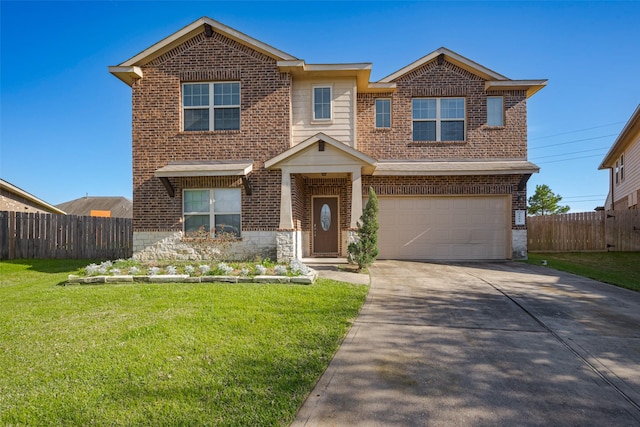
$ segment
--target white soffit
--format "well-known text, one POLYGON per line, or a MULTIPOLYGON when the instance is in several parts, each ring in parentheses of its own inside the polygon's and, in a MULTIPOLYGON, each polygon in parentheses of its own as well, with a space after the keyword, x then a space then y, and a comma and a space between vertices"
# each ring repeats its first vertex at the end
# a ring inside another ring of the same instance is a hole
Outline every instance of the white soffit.
POLYGON ((548 80, 543 79, 538 80, 491 80, 485 82, 485 91, 494 90, 525 90, 527 98, 528 98, 546 86, 548 81, 548 80))
POLYGON ((213 161, 209 162, 205 161, 199 162, 198 161, 172 162, 165 166, 158 169, 154 172, 155 177, 161 178, 176 177, 220 176, 247 176, 252 170, 253 164, 253 160, 240 160, 236 161, 213 161))
POLYGON ((508 174, 529 174, 539 172, 539 167, 528 161, 467 161, 463 162, 431 161, 411 161, 401 162, 380 160, 377 165, 373 175, 376 176, 421 176, 454 175, 485 175, 508 174))

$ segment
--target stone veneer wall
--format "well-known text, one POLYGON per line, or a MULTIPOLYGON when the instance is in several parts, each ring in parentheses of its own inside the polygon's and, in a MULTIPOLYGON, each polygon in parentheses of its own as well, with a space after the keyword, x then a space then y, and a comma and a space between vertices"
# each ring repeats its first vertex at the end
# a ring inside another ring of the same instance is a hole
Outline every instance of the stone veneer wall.
POLYGON ((517 260, 522 260, 528 258, 527 253, 527 229, 512 229, 512 259, 517 260))
POLYGON ((207 260, 224 258, 224 260, 250 260, 258 256, 263 258, 276 259, 276 244, 277 232, 260 231, 256 232, 244 231, 240 241, 230 243, 228 247, 224 248, 213 245, 209 246, 197 245, 182 241, 183 232, 177 231, 164 231, 162 232, 134 232, 133 239, 133 258, 140 261, 155 260, 207 260))
POLYGON ((301 259, 303 255, 302 250, 302 231, 282 230, 277 232, 276 242, 277 250, 277 262, 288 262, 292 259, 301 259))

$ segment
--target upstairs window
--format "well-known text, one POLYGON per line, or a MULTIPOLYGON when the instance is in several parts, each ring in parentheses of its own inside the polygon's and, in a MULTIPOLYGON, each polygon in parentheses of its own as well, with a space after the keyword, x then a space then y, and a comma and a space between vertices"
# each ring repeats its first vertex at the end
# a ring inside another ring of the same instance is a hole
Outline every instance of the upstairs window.
POLYGON ((621 183, 624 179, 625 175, 624 174, 624 154, 622 154, 619 159, 616 160, 615 165, 614 171, 615 179, 615 183, 617 184, 621 183))
POLYGON ((497 96, 488 96, 487 99, 487 125, 493 127, 497 127, 504 126, 504 116, 503 97, 497 96))
POLYGON ((332 93, 330 86, 319 86, 313 88, 313 120, 323 121, 324 120, 332 120, 331 107, 331 103, 332 93))
POLYGON ((375 124, 376 128, 391 128, 391 99, 375 99, 375 124))
POLYGON ((236 82, 222 82, 218 83, 183 83, 183 131, 236 130, 240 130, 240 84, 236 82))
POLYGON ((240 237, 241 223, 241 194, 240 189, 185 189, 183 195, 183 207, 184 229, 185 233, 201 231, 210 232, 216 237, 220 237, 221 233, 228 233, 236 237, 240 237))
POLYGON ((412 103, 413 135, 413 141, 464 141, 465 135, 465 98, 413 98, 412 103))

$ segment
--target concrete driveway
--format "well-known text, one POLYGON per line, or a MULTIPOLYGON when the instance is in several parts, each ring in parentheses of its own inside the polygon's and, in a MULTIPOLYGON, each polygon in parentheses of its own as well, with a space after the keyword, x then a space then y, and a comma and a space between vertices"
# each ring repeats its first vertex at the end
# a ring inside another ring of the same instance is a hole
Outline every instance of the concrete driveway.
POLYGON ((379 260, 371 269, 371 290, 364 308, 329 367, 299 412, 292 426, 629 426, 640 425, 640 294, 545 268, 518 263, 480 263, 452 265, 379 260))

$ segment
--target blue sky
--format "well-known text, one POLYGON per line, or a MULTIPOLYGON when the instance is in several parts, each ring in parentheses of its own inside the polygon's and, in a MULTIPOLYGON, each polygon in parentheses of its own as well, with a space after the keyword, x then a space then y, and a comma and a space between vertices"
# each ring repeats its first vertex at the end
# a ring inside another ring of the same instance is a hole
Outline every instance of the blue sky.
POLYGON ((529 159, 541 166, 541 173, 532 175, 528 187, 530 196, 537 184, 548 184, 575 213, 603 205, 608 189, 608 172, 596 169, 640 100, 640 2, 228 2, 43 1, 0 1, 1 30, 0 177, 54 205, 86 195, 131 197, 131 89, 107 72, 107 66, 120 63, 202 16, 210 17, 310 63, 373 62, 372 80, 378 80, 442 46, 450 49, 512 79, 549 79, 548 86, 528 100, 529 159))

